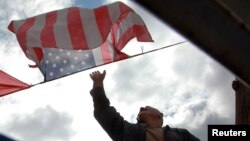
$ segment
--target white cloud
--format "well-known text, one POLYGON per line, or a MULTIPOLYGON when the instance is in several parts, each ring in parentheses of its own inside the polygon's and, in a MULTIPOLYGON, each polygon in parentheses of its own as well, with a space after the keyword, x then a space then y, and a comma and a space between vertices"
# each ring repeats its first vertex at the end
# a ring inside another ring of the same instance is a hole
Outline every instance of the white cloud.
POLYGON ((13 114, 12 116, 6 124, 5 128, 3 129, 8 133, 9 133, 14 137, 19 140, 32 141, 35 139, 38 141, 50 141, 54 140, 63 141, 68 141, 74 133, 74 132, 71 128, 71 124, 73 120, 71 116, 66 113, 59 113, 49 106, 44 107, 46 108, 39 108, 37 109, 32 113, 26 115, 24 114, 13 114))

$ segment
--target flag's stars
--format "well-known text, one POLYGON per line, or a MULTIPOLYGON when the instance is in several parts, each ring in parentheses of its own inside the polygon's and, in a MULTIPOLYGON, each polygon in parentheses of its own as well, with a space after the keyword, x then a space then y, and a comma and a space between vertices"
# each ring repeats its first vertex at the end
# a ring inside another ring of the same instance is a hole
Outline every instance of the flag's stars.
POLYGON ((63 64, 66 64, 67 62, 67 60, 63 60, 63 64))
POLYGON ((58 66, 55 64, 53 64, 52 67, 55 68, 58 66))
POLYGON ((96 64, 92 64, 94 63, 94 59, 91 51, 76 50, 72 51, 68 50, 59 51, 59 49, 55 49, 57 50, 48 51, 44 59, 44 60, 43 64, 48 66, 42 67, 45 69, 43 73, 46 74, 46 80, 50 80, 62 77, 62 76, 69 75, 73 73, 78 72, 92 67, 96 64), (50 57, 49 55, 50 52, 50 57))
POLYGON ((56 60, 59 60, 60 58, 60 56, 56 56, 56 60))
POLYGON ((88 58, 89 56, 89 54, 87 52, 84 56, 86 57, 84 58, 88 58))
POLYGON ((48 74, 52 77, 54 74, 55 73, 51 72, 48 74))
POLYGON ((60 72, 63 72, 65 70, 62 68, 60 68, 60 72))
POLYGON ((52 56, 52 52, 50 52, 49 51, 48 56, 52 56))
POLYGON ((69 55, 70 57, 71 53, 69 51, 66 53, 68 57, 69 55))
POLYGON ((82 66, 83 66, 87 63, 84 61, 81 62, 82 66))

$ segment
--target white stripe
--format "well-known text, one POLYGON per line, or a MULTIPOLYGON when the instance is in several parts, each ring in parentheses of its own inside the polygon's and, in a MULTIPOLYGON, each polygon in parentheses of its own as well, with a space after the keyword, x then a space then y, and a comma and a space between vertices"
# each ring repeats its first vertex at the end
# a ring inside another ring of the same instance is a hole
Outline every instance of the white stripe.
POLYGON ((57 16, 56 23, 54 25, 54 31, 56 43, 57 47, 63 49, 73 49, 67 25, 67 21, 68 9, 63 9, 58 11, 57 12, 57 16))
POLYGON ((44 13, 43 15, 37 16, 36 16, 34 20, 35 20, 33 26, 28 30, 26 35, 27 37, 27 46, 28 48, 35 47, 40 47, 42 46, 41 37, 40 39, 41 32, 45 25, 46 16, 44 13))
POLYGON ((103 43, 102 38, 100 33, 96 22, 96 18, 93 10, 87 9, 80 9, 80 13, 82 26, 85 34, 86 39, 88 46, 89 49, 91 49, 95 48, 99 46, 103 43))
POLYGON ((120 22, 119 27, 116 34, 115 43, 117 44, 120 39, 127 30, 134 25, 145 25, 145 24, 141 18, 140 16, 133 12, 130 12, 125 19, 122 20, 122 22, 120 22))
POLYGON ((96 65, 98 66, 104 64, 103 60, 102 57, 103 59, 100 47, 96 47, 98 48, 92 49, 92 51, 96 65))
POLYGON ((120 2, 117 2, 109 5, 107 5, 109 13, 110 18, 113 24, 117 19, 118 19, 121 13, 120 11, 120 7, 119 6, 120 2))
POLYGON ((112 42, 112 35, 111 37, 112 32, 110 32, 110 35, 109 33, 106 43, 107 41, 108 47, 109 52, 108 52, 111 57, 112 60, 110 61, 114 61, 114 57, 116 56, 116 52, 114 50, 112 42))
POLYGON ((35 20, 33 26, 27 31, 26 35, 27 41, 26 39, 27 43, 27 48, 26 53, 28 57, 29 58, 37 63, 38 63, 38 61, 37 57, 34 52, 33 47, 42 47, 41 37, 40 39, 41 32, 45 24, 46 16, 44 13, 43 15, 37 16, 36 16, 34 20, 35 20))
POLYGON ((13 26, 14 30, 13 28, 14 31, 12 32, 17 33, 19 29, 21 26, 22 24, 23 26, 23 24, 26 20, 25 19, 23 20, 13 21, 13 25, 14 27, 13 26))

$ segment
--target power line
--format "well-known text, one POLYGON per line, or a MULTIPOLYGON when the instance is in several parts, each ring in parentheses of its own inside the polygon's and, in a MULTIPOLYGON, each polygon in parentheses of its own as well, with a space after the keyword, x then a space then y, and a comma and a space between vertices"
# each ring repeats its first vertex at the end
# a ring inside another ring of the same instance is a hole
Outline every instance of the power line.
POLYGON ((99 66, 94 66, 90 68, 79 71, 63 76, 59 78, 53 79, 48 81, 44 81, 36 84, 30 85, 33 86, 34 86, 48 82, 58 79, 64 78, 64 77, 68 76, 84 71, 98 67, 113 63, 126 60, 126 59, 130 59, 136 57, 147 54, 161 50, 171 47, 181 44, 185 43, 186 42, 188 41, 181 41, 183 42, 179 42, 174 44, 168 45, 163 47, 148 51, 144 53, 143 52, 141 53, 130 56, 127 58, 119 60, 116 60, 105 64, 97 65, 99 66))

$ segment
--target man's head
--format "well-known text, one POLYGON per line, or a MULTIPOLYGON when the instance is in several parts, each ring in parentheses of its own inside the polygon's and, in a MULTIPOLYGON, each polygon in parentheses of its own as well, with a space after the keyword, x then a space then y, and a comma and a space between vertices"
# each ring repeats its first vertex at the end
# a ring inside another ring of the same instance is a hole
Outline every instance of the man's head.
POLYGON ((144 107, 141 107, 139 112, 137 116, 137 121, 140 123, 144 123, 149 127, 154 128, 158 128, 162 127, 163 123, 163 114, 158 110, 152 107, 148 106, 144 107))

